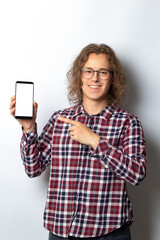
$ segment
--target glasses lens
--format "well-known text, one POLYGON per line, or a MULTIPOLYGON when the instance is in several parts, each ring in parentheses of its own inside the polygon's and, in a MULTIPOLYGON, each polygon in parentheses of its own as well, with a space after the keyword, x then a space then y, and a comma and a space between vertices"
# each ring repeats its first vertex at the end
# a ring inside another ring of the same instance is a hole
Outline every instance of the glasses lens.
POLYGON ((100 79, 105 80, 107 80, 109 77, 109 71, 105 70, 101 70, 100 69, 99 74, 100 79))
POLYGON ((93 76, 93 70, 91 69, 86 69, 88 68, 84 69, 83 69, 82 73, 84 78, 89 79, 93 76))

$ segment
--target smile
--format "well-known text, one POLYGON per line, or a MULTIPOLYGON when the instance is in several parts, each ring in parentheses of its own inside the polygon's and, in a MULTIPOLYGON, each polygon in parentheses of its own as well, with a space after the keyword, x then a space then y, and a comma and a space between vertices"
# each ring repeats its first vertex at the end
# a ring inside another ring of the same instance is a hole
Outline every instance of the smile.
POLYGON ((101 88, 101 85, 88 85, 89 87, 93 89, 97 89, 101 88))

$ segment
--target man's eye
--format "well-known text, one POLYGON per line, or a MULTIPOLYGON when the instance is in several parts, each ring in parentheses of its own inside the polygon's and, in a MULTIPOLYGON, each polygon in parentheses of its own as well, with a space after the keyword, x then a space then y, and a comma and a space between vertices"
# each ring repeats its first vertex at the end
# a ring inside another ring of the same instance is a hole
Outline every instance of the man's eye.
POLYGON ((106 71, 100 71, 100 74, 103 75, 107 75, 109 73, 106 71))
POLYGON ((90 70, 86 70, 86 74, 87 73, 89 74, 93 72, 90 70))

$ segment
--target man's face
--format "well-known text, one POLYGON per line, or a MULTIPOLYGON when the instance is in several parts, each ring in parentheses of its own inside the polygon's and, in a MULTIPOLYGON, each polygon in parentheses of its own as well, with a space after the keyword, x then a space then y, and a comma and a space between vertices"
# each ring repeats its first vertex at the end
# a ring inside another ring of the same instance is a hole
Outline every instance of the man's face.
MULTIPOLYGON (((96 71, 91 78, 87 79, 83 77, 83 73, 81 79, 82 83, 83 99, 83 101, 87 101, 89 100, 101 102, 101 103, 104 102, 104 104, 107 104, 108 94, 112 81, 112 76, 110 73, 109 75, 107 79, 108 80, 101 80, 96 71)), ((106 69, 111 70, 107 55, 105 54, 97 54, 93 53, 91 54, 90 54, 88 59, 84 65, 83 68, 88 68, 98 71, 102 69, 106 69)))

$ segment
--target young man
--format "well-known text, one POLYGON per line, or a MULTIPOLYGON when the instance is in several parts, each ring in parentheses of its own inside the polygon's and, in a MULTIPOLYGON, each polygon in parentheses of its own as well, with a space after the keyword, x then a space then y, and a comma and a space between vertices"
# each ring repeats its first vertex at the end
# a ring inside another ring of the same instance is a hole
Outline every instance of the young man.
MULTIPOLYGON (((95 44, 90 44, 84 48, 75 60, 71 69, 68 73, 68 78, 69 100, 76 105, 62 111, 58 111, 54 113, 44 128, 38 139, 37 131, 36 118, 38 105, 34 101, 34 116, 32 120, 18 120, 23 128, 23 134, 21 142, 21 154, 25 169, 29 177, 35 177, 40 175, 50 163, 51 167, 47 199, 44 215, 44 225, 49 231, 49 239, 78 238, 86 238, 116 240, 127 240, 131 239, 129 226, 133 220, 131 205, 126 187, 126 181, 136 186, 142 181, 145 176, 146 168, 146 159, 144 137, 142 127, 137 117, 130 114, 118 107, 118 104, 122 98, 125 88, 125 77, 120 62, 110 47, 104 44, 99 45, 95 44)), ((14 117, 15 105, 15 97, 13 97, 10 105, 11 113, 14 117)))

